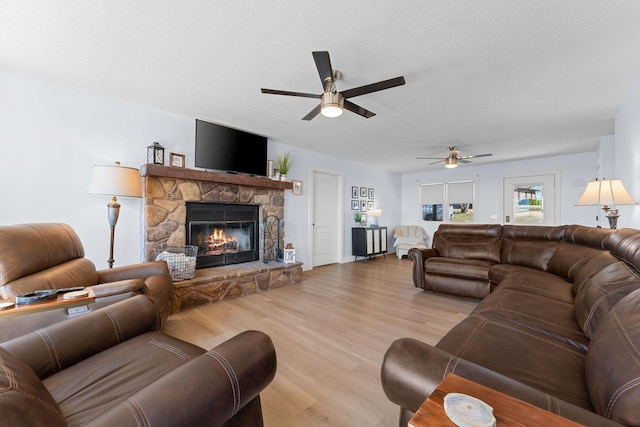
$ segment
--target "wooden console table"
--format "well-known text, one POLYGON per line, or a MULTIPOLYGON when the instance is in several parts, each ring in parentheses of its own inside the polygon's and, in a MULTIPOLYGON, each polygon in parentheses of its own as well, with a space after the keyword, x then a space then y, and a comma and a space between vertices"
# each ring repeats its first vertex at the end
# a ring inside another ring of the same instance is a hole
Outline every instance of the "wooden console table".
MULTIPOLYGON (((92 289, 86 289, 89 293, 88 296, 80 298, 65 300, 63 297, 64 294, 57 295, 56 299, 35 304, 21 305, 17 305, 12 308, 0 311, 0 318, 5 317, 10 317, 23 315, 63 308, 71 308, 95 302, 95 295, 92 289)), ((9 300, 0 300, 1 303, 9 300)))
POLYGON ((444 409, 444 397, 449 393, 463 393, 474 397, 483 401, 493 408, 497 427, 509 426, 528 427, 558 426, 569 427, 578 427, 582 425, 500 392, 453 374, 448 374, 418 410, 409 423, 409 427, 450 427, 455 425, 447 416, 444 409))

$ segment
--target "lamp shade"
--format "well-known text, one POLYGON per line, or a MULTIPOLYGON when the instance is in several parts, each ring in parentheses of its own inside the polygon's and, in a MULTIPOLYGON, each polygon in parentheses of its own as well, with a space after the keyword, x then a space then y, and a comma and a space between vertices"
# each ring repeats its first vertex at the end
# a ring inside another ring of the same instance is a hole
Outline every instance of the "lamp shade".
POLYGON ((628 192, 625 188, 621 180, 610 180, 602 179, 602 180, 589 181, 582 195, 577 202, 575 206, 593 206, 626 205, 636 205, 637 203, 628 192))
POLYGON ((369 217, 378 218, 382 216, 382 209, 372 209, 367 211, 367 214, 369 217))
POLYGON ((116 164, 111 166, 103 166, 97 165, 93 166, 89 189, 89 194, 94 195, 102 195, 140 198, 142 195, 140 174, 138 169, 120 166, 118 161, 116 164))

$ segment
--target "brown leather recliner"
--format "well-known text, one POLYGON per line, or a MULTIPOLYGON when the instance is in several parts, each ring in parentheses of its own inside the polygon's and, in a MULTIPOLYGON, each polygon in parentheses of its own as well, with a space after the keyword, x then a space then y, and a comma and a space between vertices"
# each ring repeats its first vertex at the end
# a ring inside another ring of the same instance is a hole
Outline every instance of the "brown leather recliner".
POLYGON ((272 380, 276 371, 276 355, 271 339, 260 331, 245 331, 208 351, 160 332, 160 311, 147 295, 138 295, 84 315, 61 322, 0 344, 0 425, 8 426, 263 426, 260 393, 272 380))
MULTIPOLYGON (((84 249, 78 236, 70 226, 62 223, 37 223, 0 226, 0 299, 14 300, 17 295, 44 289, 59 289, 82 286, 91 288, 96 296, 95 302, 88 305, 88 312, 140 294, 145 294, 151 297, 161 313, 162 322, 171 314, 171 300, 175 289, 165 261, 151 262, 97 271, 92 261, 84 257, 84 249)), ((61 321, 71 317, 66 309, 58 309, 13 317, 9 316, 0 316, 0 342, 4 341, 61 321)))

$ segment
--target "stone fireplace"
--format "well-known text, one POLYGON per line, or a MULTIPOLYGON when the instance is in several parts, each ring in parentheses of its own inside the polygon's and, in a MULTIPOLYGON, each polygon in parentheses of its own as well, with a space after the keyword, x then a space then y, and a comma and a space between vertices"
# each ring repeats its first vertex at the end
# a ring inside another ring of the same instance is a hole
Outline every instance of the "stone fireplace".
MULTIPOLYGON (((201 260, 194 279, 175 282, 174 311, 224 299, 261 291, 297 282, 301 279, 302 271, 301 263, 284 265, 276 262, 264 263, 260 260, 262 253, 262 219, 270 215, 276 215, 284 225, 284 204, 285 190, 291 190, 293 184, 257 177, 146 164, 140 168, 143 179, 143 196, 144 210, 143 239, 145 260, 153 260, 163 245, 174 246, 197 245, 204 255, 213 256, 216 267, 201 260), (223 237, 216 235, 216 225, 226 227, 230 235, 223 237), (204 219, 200 216, 202 211, 213 207, 213 216, 204 219), (225 208, 233 214, 239 213, 240 218, 232 219, 225 213, 221 213, 221 208, 225 208), (196 215, 195 222, 190 225, 187 220, 188 212, 196 215), (254 244, 252 250, 245 250, 252 239, 254 244)), ((284 226, 280 230, 280 241, 284 242, 284 226)))
POLYGON ((197 268, 213 267, 259 260, 259 206, 255 205, 219 203, 186 202, 186 226, 187 244, 197 246, 197 268))

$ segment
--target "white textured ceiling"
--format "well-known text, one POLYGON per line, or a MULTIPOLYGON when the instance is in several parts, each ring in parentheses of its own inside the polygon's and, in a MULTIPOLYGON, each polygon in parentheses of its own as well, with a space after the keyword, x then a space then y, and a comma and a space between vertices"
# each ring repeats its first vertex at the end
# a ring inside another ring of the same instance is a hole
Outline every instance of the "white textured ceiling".
POLYGON ((492 152, 493 157, 474 160, 475 164, 595 150, 600 136, 613 132, 613 117, 640 71, 640 2, 635 0, 494 0, 307 1, 155 0, 119 1, 73 0, 58 1, 4 0, 0 1, 0 68, 34 76, 63 85, 107 94, 189 117, 200 118, 258 133, 290 145, 366 163, 398 173, 435 168, 416 156, 445 157, 448 145, 457 145, 463 155, 492 152), (337 89, 342 90, 402 75, 407 85, 350 99, 378 115, 368 120, 347 111, 336 120, 319 116, 309 123, 300 119, 318 103, 315 99, 260 94, 260 87, 315 93, 323 91, 311 54, 315 50, 329 50, 333 67, 344 72, 337 89))

